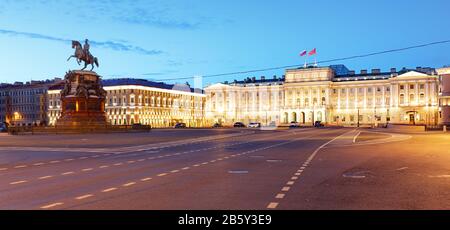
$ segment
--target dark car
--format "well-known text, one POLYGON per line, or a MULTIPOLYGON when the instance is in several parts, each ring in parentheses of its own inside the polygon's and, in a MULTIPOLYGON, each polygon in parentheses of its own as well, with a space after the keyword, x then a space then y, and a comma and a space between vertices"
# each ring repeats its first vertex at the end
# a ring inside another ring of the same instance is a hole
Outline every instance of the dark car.
POLYGON ((186 124, 184 123, 178 123, 173 127, 176 128, 186 128, 186 124))
POLYGON ((315 127, 324 127, 324 124, 320 121, 315 121, 314 126, 315 127))
POLYGON ((244 123, 240 122, 235 122, 237 123, 234 123, 233 127, 239 128, 246 127, 244 123))
POLYGON ((215 128, 219 128, 223 127, 220 123, 216 123, 211 127, 215 128))
POLYGON ((140 123, 136 123, 132 124, 132 129, 139 130, 150 130, 151 128, 151 126, 149 125, 144 125, 140 123))
POLYGON ((8 130, 8 124, 4 122, 2 123, 0 123, 0 132, 7 132, 8 130))

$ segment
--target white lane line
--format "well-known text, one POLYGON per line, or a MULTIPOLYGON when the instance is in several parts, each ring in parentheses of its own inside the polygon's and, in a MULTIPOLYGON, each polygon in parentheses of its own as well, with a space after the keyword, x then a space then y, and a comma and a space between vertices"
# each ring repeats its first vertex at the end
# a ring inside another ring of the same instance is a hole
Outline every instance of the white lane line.
POLYGON ((167 173, 162 173, 160 174, 156 175, 159 177, 161 177, 167 175, 167 173))
POLYGON ((55 203, 43 206, 39 207, 42 209, 46 209, 62 205, 64 204, 60 202, 56 203, 55 203))
POLYGON ((145 178, 141 179, 141 181, 147 181, 153 179, 150 177, 145 178))
POLYGON ((179 170, 172 170, 171 173, 175 173, 179 172, 179 170))
POLYGON ((136 160, 139 162, 145 161, 145 159, 138 159, 140 160, 136 160))
POLYGON ((0 168, 0 171, 3 171, 9 169, 7 168, 0 168))
POLYGON ((182 170, 187 170, 191 168, 189 167, 186 167, 182 168, 182 170))
POLYGON ((82 172, 89 171, 93 170, 93 168, 86 168, 81 170, 84 171, 82 172))
POLYGON ((42 162, 37 163, 33 164, 34 166, 38 166, 46 164, 42 162))
POLYGON ((67 175, 74 174, 74 172, 72 171, 68 172, 67 172, 60 174, 63 175, 67 175))
POLYGON ((129 161, 126 163, 131 164, 135 163, 135 161, 129 161))
POLYGON ((111 188, 110 188, 102 190, 102 192, 106 193, 104 192, 110 192, 118 189, 114 187, 113 187, 111 188))
POLYGON ((299 178, 296 176, 292 177, 291 176, 291 180, 297 180, 299 178))
POLYGON ((294 175, 296 176, 300 176, 302 174, 300 173, 295 173, 294 175))
POLYGON ((287 182, 287 185, 292 185, 296 182, 292 181, 287 182))
POLYGON ((196 164, 192 166, 196 167, 199 167, 201 165, 198 164, 196 164))
POLYGON ((361 134, 361 131, 359 131, 354 137, 353 139, 353 143, 357 143, 356 142, 357 137, 361 134))
POLYGON ((48 176, 44 176, 37 178, 41 180, 44 179, 52 178, 54 176, 49 175, 48 176))
POLYGON ((11 182, 10 185, 13 185, 25 183, 28 182, 26 180, 23 180, 19 181, 11 182))
POLYGON ((118 163, 114 164, 114 166, 119 166, 124 164, 122 163, 118 163))
POLYGON ((54 164, 55 163, 59 163, 61 161, 57 160, 53 160, 55 161, 51 161, 48 163, 54 164))
POLYGON ((278 193, 280 194, 276 194, 278 195, 274 198, 279 199, 283 199, 285 196, 286 195, 282 193, 278 193))
POLYGON ((28 166, 26 165, 21 165, 13 167, 17 169, 18 168, 24 168, 28 166))
POLYGON ((110 167, 107 165, 103 165, 98 167, 101 169, 110 167))
POLYGON ((283 186, 282 191, 286 192, 290 190, 290 187, 286 187, 288 186, 284 187, 283 186))
POLYGON ((76 197, 75 199, 80 200, 88 198, 93 196, 95 196, 91 194, 87 194, 85 195, 76 197))
POLYGON ((124 187, 128 187, 133 185, 137 183, 135 182, 131 182, 121 185, 124 187))
POLYGON ((280 203, 275 202, 271 202, 267 207, 269 209, 275 209, 278 205, 280 203))

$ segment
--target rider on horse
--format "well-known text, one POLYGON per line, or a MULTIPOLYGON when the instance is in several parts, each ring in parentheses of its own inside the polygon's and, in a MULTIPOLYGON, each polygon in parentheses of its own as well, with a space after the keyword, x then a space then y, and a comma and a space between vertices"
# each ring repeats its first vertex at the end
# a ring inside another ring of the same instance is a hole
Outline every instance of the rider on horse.
POLYGON ((85 56, 84 56, 86 60, 89 60, 90 58, 90 50, 89 52, 90 46, 88 42, 88 39, 85 39, 85 43, 83 47, 83 52, 85 56))

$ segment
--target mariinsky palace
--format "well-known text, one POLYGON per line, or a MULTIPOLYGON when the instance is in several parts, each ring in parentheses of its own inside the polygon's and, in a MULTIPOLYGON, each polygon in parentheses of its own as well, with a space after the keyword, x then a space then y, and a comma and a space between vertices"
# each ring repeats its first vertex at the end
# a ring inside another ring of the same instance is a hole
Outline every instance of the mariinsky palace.
POLYGON ((227 124, 239 121, 246 123, 253 122, 260 122, 264 125, 274 124, 281 125, 296 122, 306 125, 311 125, 317 120, 329 125, 372 125, 392 123, 397 124, 417 124, 436 125, 450 122, 449 100, 450 92, 449 76, 450 68, 436 69, 430 68, 402 69, 398 71, 394 68, 387 72, 383 72, 378 69, 362 70, 358 73, 348 69, 343 65, 335 65, 327 67, 311 67, 286 70, 285 75, 281 78, 248 78, 242 81, 227 82, 214 84, 205 88, 206 100, 206 120, 227 124), (441 75, 447 74, 444 82, 441 75))
MULTIPOLYGON (((282 77, 247 78, 237 81, 212 84, 203 89, 194 89, 185 84, 170 84, 130 78, 101 80, 107 95, 105 107, 108 122, 113 125, 129 125, 137 123, 146 124, 155 127, 170 127, 179 122, 183 122, 189 127, 209 127, 215 123, 231 125, 235 122, 259 122, 264 125, 287 125, 294 121, 302 125, 312 125, 316 121, 320 121, 327 125, 362 126, 366 125, 405 124, 434 126, 443 124, 450 125, 450 68, 439 68, 391 69, 387 72, 378 69, 355 71, 349 70, 343 64, 324 67, 314 67, 287 69, 282 77)), ((61 113, 60 93, 64 83, 61 78, 49 81, 7 84, 0 84, 0 122, 6 122, 13 125, 54 125, 61 113)))

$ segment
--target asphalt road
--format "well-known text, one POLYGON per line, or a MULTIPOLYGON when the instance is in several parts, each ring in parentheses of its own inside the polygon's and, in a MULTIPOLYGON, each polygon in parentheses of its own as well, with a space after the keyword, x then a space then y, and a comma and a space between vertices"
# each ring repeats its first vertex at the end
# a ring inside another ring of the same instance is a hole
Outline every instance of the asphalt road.
POLYGON ((278 209, 448 209, 450 205, 450 151, 450 135, 441 133, 428 134, 386 133, 387 130, 373 130, 342 128, 303 129, 267 131, 240 129, 160 131, 143 134, 123 134, 78 136, 74 135, 48 136, 0 136, 0 209, 175 209, 179 210, 212 209, 236 209, 255 210, 278 209))

